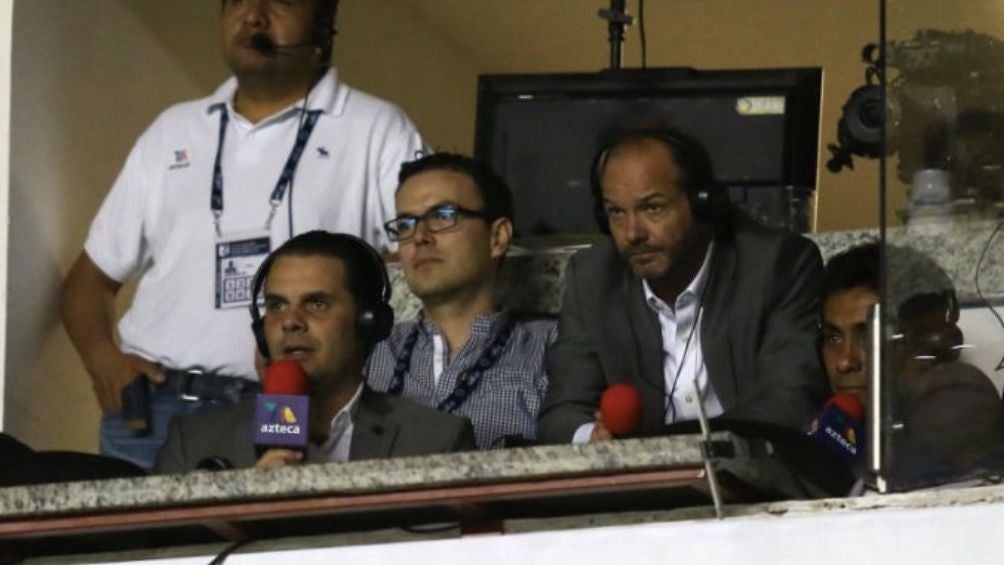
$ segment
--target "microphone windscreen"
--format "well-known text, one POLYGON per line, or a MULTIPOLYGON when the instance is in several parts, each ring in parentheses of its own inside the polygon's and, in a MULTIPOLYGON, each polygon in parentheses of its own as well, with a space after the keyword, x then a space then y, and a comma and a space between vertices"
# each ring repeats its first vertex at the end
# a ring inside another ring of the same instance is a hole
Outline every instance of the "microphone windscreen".
POLYGON ((307 390, 308 377, 300 364, 293 360, 280 360, 270 364, 266 372, 263 384, 263 393, 274 395, 305 395, 307 390))
POLYGON ((600 411, 603 424, 614 436, 628 435, 637 432, 641 428, 642 404, 641 395, 637 387, 627 383, 615 383, 607 388, 602 395, 600 401, 600 411))
POLYGON ((309 439, 308 431, 310 398, 306 395, 307 385, 307 376, 300 364, 292 360, 280 360, 269 365, 264 378, 262 393, 257 395, 256 401, 253 437, 259 457, 268 448, 306 449, 309 439))
POLYGON ((844 392, 842 393, 837 393, 832 397, 828 403, 839 409, 852 421, 859 424, 864 421, 865 411, 865 407, 860 397, 854 394, 844 392))
POLYGON ((860 399, 855 395, 847 393, 841 393, 831 398, 817 416, 811 420, 805 429, 806 433, 820 444, 825 446, 848 463, 853 463, 862 456, 865 445, 864 406, 860 399))
POLYGON ((252 48, 262 53, 267 54, 274 53, 277 49, 276 44, 266 35, 262 33, 257 33, 250 38, 250 44, 252 48))

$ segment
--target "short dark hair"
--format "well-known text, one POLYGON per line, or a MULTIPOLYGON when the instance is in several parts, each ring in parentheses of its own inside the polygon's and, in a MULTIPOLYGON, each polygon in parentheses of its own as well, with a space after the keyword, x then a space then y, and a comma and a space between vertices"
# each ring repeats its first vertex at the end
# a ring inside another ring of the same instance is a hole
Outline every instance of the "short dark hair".
MULTIPOLYGON (((933 260, 925 254, 913 248, 886 244, 885 249, 888 279, 886 283, 888 295, 886 300, 890 319, 896 321, 905 316, 912 316, 920 313, 945 309, 956 310, 958 306, 953 283, 947 273, 933 260)), ((821 287, 820 309, 824 307, 827 299, 833 294, 862 286, 881 296, 881 272, 882 250, 879 242, 869 242, 846 250, 831 258, 825 267, 821 287)))
POLYGON ((268 260, 268 265, 263 267, 262 282, 266 280, 272 265, 278 258, 288 256, 322 256, 340 260, 345 268, 346 284, 358 307, 364 307, 378 304, 389 300, 390 288, 386 286, 387 277, 385 264, 376 250, 363 240, 353 235, 315 230, 300 234, 287 241, 274 251, 268 260))
POLYGON ((355 303, 356 318, 355 323, 364 358, 368 357, 376 343, 386 338, 393 324, 393 311, 389 304, 391 288, 383 260, 371 246, 359 237, 353 235, 316 230, 301 234, 291 239, 269 254, 256 273, 252 283, 252 293, 249 309, 252 321, 251 325, 258 349, 266 359, 270 357, 269 349, 264 329, 264 316, 258 307, 258 298, 263 290, 272 267, 278 258, 290 256, 317 256, 338 259, 344 266, 346 286, 355 303))
POLYGON ((880 295, 880 244, 874 242, 857 246, 846 250, 831 258, 825 267, 822 282, 821 303, 838 292, 864 287, 880 295))
POLYGON ((432 171, 447 171, 459 173, 468 176, 473 182, 483 203, 483 211, 489 223, 499 218, 506 218, 514 222, 514 209, 511 191, 505 181, 486 164, 476 159, 460 154, 445 152, 437 152, 403 164, 398 175, 398 189, 410 178, 421 173, 432 171))

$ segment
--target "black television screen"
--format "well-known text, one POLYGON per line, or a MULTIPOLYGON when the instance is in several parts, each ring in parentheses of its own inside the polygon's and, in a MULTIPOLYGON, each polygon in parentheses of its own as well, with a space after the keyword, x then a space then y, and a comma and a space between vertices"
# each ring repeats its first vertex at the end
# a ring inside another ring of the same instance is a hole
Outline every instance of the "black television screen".
POLYGON ((670 125, 700 139, 709 151, 718 180, 728 187, 730 198, 764 222, 804 231, 809 228, 809 204, 816 182, 821 73, 819 68, 703 71, 688 69, 654 69, 609 71, 593 74, 483 75, 479 80, 475 154, 507 179, 514 192, 517 235, 521 237, 561 234, 588 234, 597 231, 589 189, 591 163, 610 132, 636 126, 670 125))

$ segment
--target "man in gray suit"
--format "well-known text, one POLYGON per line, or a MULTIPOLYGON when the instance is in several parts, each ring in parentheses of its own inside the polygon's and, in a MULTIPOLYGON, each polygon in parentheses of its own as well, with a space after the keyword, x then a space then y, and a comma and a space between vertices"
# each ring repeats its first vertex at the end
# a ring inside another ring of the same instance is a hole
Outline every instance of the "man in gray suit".
MULTIPOLYGON (((307 461, 340 461, 408 455, 418 455, 474 449, 474 432, 469 421, 365 388, 361 370, 374 344, 386 337, 394 319, 389 304, 390 289, 383 263, 376 251, 356 236, 315 231, 292 238, 269 256, 254 280, 254 297, 264 286, 265 306, 263 316, 252 301, 252 325, 262 354, 267 361, 294 360, 302 366, 308 377, 310 444, 306 452, 307 461)), ((227 459, 234 467, 276 468, 301 461, 305 455, 295 450, 270 449, 257 459, 252 438, 255 411, 253 401, 180 417, 173 420, 167 442, 159 453, 155 470, 164 473, 193 471, 203 459, 215 457, 227 459)))
POLYGON ((762 227, 729 206, 723 190, 716 185, 707 153, 695 140, 672 130, 641 130, 623 136, 596 157, 593 174, 598 217, 612 238, 576 255, 568 264, 558 340, 547 355, 551 382, 540 418, 539 435, 543 441, 584 443, 612 438, 597 409, 602 392, 611 384, 623 381, 637 386, 643 400, 641 433, 654 433, 671 423, 696 419, 702 407, 711 418, 718 415, 801 427, 825 396, 828 388, 817 357, 815 320, 822 263, 817 247, 803 237, 762 227))

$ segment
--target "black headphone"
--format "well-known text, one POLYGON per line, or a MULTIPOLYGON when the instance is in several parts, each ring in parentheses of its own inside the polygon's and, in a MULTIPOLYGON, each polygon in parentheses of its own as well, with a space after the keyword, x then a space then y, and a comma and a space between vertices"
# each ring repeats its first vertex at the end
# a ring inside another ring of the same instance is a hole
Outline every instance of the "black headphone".
POLYGON ((337 33, 336 22, 338 8, 340 0, 318 0, 318 6, 315 10, 315 19, 313 29, 313 44, 320 48, 324 54, 325 52, 330 57, 335 37, 337 33), (328 6, 322 7, 324 2, 329 2, 328 6))
POLYGON ((590 182, 594 216, 600 231, 610 236, 609 224, 604 204, 601 181, 610 152, 628 139, 652 139, 664 143, 686 179, 683 187, 695 218, 702 223, 714 224, 726 203, 721 201, 726 198, 725 192, 715 179, 710 159, 706 151, 697 140, 681 133, 666 129, 645 129, 628 133, 619 137, 613 142, 603 147, 594 157, 591 169, 590 182))
MULTIPOLYGON (((298 235, 271 253, 260 266, 253 280, 251 301, 249 308, 252 321, 251 328, 259 351, 265 359, 270 359, 268 344, 264 329, 264 316, 258 308, 258 298, 263 289, 265 281, 273 263, 286 247, 307 237, 326 238, 331 246, 342 245, 355 248, 368 258, 366 265, 354 265, 348 268, 352 273, 356 269, 369 269, 380 282, 380 288, 366 296, 354 296, 357 304, 356 332, 367 345, 371 346, 389 337, 394 321, 394 312, 390 305, 391 285, 383 259, 372 246, 357 236, 343 233, 332 233, 318 230, 298 235)), ((317 255, 327 257, 328 255, 307 250, 303 254, 307 256, 317 255)), ((350 257, 333 255, 329 255, 348 263, 350 257)), ((290 256, 299 252, 289 252, 290 256)))

